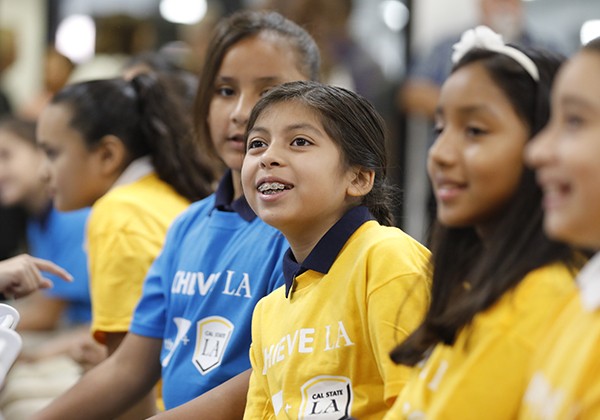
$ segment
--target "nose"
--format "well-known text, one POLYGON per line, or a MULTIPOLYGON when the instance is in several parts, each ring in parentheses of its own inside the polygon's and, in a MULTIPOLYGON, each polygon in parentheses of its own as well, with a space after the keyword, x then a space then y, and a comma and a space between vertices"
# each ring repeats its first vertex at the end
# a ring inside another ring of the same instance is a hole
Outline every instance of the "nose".
POLYGON ((438 135, 428 152, 428 159, 431 164, 435 164, 441 166, 448 166, 453 164, 456 160, 457 153, 456 146, 451 133, 447 129, 438 135))
POLYGON ((248 121, 250 113, 256 101, 252 98, 245 94, 241 94, 236 102, 235 107, 232 112, 231 118, 235 124, 241 126, 245 127, 248 121))
POLYGON ((273 145, 271 145, 261 154, 260 159, 260 166, 263 168, 278 167, 282 165, 281 156, 273 145))
POLYGON ((542 166, 552 161, 555 158, 554 143, 555 138, 551 124, 537 134, 526 146, 524 154, 526 164, 534 169, 542 166))

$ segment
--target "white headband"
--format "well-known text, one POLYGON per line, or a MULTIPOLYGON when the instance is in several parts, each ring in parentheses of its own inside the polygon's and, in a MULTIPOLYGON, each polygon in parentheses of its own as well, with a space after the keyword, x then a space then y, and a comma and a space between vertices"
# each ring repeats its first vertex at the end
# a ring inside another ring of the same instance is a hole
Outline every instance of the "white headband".
POLYGON ((503 40, 501 35, 496 33, 486 26, 477 26, 476 28, 465 31, 462 35, 460 41, 453 45, 452 63, 456 64, 470 49, 478 48, 499 53, 510 57, 522 66, 536 82, 539 81, 539 72, 537 67, 533 61, 525 54, 517 49, 506 45, 503 40))

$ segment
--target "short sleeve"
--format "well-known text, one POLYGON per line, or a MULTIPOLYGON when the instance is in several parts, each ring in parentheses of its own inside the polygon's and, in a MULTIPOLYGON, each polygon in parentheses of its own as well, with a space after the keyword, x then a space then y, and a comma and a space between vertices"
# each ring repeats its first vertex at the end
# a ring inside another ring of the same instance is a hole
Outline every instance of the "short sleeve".
POLYGON ((143 290, 141 298, 136 308, 131 325, 130 330, 139 335, 163 339, 166 320, 167 302, 168 297, 165 284, 171 274, 171 254, 176 250, 178 242, 175 236, 175 229, 171 228, 168 232, 163 249, 150 268, 144 282, 143 290))
POLYGON ((269 391, 266 376, 262 374, 263 364, 262 362, 263 358, 260 352, 261 347, 260 342, 260 328, 262 324, 262 319, 260 315, 260 301, 255 308, 252 321, 252 343, 249 351, 252 370, 247 398, 247 403, 244 415, 244 420, 263 419, 274 419, 275 415, 273 407, 269 397, 269 391))
POLYGON ((160 249, 160 245, 142 235, 137 233, 122 230, 115 232, 109 232, 89 237, 89 250, 90 278, 93 317, 92 324, 92 332, 97 340, 103 342, 105 332, 127 332, 129 327, 134 309, 142 293, 142 286, 148 270, 160 249))

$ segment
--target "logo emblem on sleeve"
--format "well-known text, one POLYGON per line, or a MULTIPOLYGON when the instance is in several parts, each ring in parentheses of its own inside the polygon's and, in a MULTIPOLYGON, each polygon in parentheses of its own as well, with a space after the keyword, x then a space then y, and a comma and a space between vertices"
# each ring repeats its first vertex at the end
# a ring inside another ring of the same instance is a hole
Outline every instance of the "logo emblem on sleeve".
POLYGON ((349 378, 340 376, 317 376, 308 381, 301 387, 302 401, 299 414, 299 419, 310 419, 329 420, 346 419, 351 416, 351 407, 353 399, 351 382, 349 378))
POLYGON ((193 359, 193 363, 201 374, 205 375, 220 365, 232 333, 234 329, 234 325, 230 321, 225 318, 217 316, 203 318, 197 324, 197 339, 193 359))

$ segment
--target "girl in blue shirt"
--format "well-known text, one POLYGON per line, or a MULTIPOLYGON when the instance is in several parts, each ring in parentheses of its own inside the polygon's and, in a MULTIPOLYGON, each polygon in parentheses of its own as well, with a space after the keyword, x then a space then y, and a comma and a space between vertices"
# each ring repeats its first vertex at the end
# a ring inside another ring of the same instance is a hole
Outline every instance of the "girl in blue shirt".
POLYGON ((280 259, 288 245, 282 235, 258 219, 248 205, 242 193, 240 174, 245 148, 245 128, 252 107, 266 91, 284 82, 317 78, 319 70, 319 53, 313 39, 300 27, 278 14, 246 11, 235 14, 219 25, 209 45, 196 98, 195 114, 198 139, 204 152, 220 162, 225 172, 215 194, 194 204, 176 220, 170 229, 162 251, 147 275, 142 297, 135 312, 129 333, 115 353, 87 375, 71 390, 38 415, 39 419, 63 419, 76 412, 78 418, 99 419, 115 417, 128 408, 162 376, 165 407, 170 409, 188 402, 234 377, 224 399, 215 394, 208 394, 182 408, 164 415, 182 419, 188 412, 194 418, 201 418, 205 400, 211 416, 240 418, 244 407, 249 374, 236 375, 249 370, 250 320, 254 306, 259 299, 282 284, 280 259))

